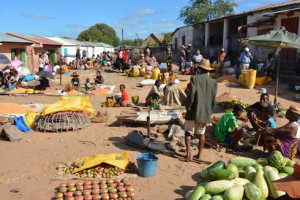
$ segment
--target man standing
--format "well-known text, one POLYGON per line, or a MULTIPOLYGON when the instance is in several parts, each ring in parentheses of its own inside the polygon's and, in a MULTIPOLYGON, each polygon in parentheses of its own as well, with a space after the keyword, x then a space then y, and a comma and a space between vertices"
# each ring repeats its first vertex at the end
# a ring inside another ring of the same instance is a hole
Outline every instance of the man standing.
POLYGON ((238 60, 240 62, 240 66, 241 74, 243 70, 245 70, 249 69, 250 63, 253 58, 250 52, 249 53, 249 49, 247 46, 244 51, 241 54, 238 60))
POLYGON ((183 45, 182 44, 181 49, 179 53, 179 72, 181 73, 184 66, 185 56, 186 56, 185 51, 185 46, 183 45))
POLYGON ((76 69, 79 69, 80 67, 80 57, 81 59, 80 49, 77 49, 76 56, 76 69))
POLYGON ((214 47, 212 46, 210 49, 210 62, 212 63, 216 60, 216 56, 214 55, 216 55, 216 51, 214 47))
POLYGON ((117 54, 117 58, 118 68, 119 71, 123 66, 123 47, 120 47, 120 49, 117 54))
POLYGON ((214 69, 210 67, 210 62, 206 59, 202 59, 200 64, 196 66, 199 67, 200 74, 195 76, 191 76, 190 83, 188 89, 186 104, 185 106, 187 111, 185 118, 185 141, 187 154, 186 161, 192 160, 191 153, 191 136, 198 136, 199 140, 199 151, 195 158, 200 159, 202 151, 204 146, 205 140, 205 135, 206 124, 210 123, 211 118, 216 102, 215 100, 218 86, 216 81, 208 76, 208 72, 214 69))

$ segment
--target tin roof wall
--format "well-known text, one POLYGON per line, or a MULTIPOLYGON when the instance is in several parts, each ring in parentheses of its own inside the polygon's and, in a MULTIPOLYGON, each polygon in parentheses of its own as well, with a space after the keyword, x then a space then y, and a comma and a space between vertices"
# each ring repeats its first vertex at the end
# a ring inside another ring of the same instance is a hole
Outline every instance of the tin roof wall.
POLYGON ((33 44, 33 42, 26 40, 16 37, 3 33, 0 33, 0 42, 15 43, 24 43, 33 44))
POLYGON ((76 43, 69 41, 64 38, 56 37, 44 37, 51 40, 52 40, 56 42, 58 42, 64 45, 65 46, 76 46, 76 43))
POLYGON ((100 43, 96 43, 102 45, 107 48, 112 48, 114 47, 110 45, 102 42, 98 42, 100 43))
POLYGON ((52 45, 61 46, 62 44, 49 39, 43 37, 35 34, 15 34, 17 35, 24 36, 22 37, 28 38, 28 40, 32 39, 41 43, 45 45, 52 45))
POLYGON ((63 39, 68 41, 70 41, 68 42, 75 43, 77 45, 83 46, 88 47, 86 46, 91 46, 91 45, 86 43, 82 41, 80 41, 73 39, 63 39))
POLYGON ((103 47, 105 46, 99 43, 91 42, 85 42, 87 41, 83 42, 91 46, 96 47, 103 47))

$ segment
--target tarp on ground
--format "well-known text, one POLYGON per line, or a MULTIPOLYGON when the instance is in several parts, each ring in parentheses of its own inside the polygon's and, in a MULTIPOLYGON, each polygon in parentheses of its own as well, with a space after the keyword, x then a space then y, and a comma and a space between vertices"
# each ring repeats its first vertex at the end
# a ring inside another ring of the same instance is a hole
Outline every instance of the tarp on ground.
POLYGON ((70 111, 86 111, 86 112, 88 116, 94 113, 95 111, 93 108, 92 104, 90 102, 90 97, 88 96, 63 96, 60 101, 57 101, 56 103, 48 105, 45 106, 42 112, 42 116, 43 116, 59 112, 70 111))
POLYGON ((127 151, 121 154, 100 154, 86 157, 82 158, 78 158, 75 163, 75 167, 76 166, 81 162, 84 164, 79 168, 75 168, 73 173, 76 173, 89 168, 95 167, 103 163, 104 163, 123 169, 127 168, 126 167, 129 163, 129 151, 127 151))

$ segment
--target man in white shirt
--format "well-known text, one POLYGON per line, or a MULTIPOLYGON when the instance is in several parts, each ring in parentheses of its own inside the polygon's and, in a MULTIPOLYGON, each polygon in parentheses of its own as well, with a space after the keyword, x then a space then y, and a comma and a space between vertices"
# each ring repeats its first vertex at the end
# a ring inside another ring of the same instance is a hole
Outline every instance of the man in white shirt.
POLYGON ((43 58, 43 55, 41 54, 39 54, 39 71, 42 71, 45 64, 45 62, 43 58))
POLYGON ((44 62, 49 64, 49 60, 48 53, 50 52, 46 51, 44 54, 43 52, 44 62))

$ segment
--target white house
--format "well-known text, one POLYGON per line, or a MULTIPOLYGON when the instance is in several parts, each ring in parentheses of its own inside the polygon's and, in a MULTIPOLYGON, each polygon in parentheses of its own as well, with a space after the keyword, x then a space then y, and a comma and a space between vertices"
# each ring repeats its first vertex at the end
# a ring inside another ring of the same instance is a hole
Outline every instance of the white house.
POLYGON ((60 43, 63 45, 62 48, 59 49, 60 54, 67 58, 67 65, 75 59, 77 49, 81 48, 80 47, 80 46, 73 42, 63 38, 57 37, 45 37, 47 38, 60 43))
POLYGON ((114 47, 110 45, 105 43, 100 42, 96 44, 98 44, 104 46, 105 51, 109 51, 110 53, 114 53, 114 47))

